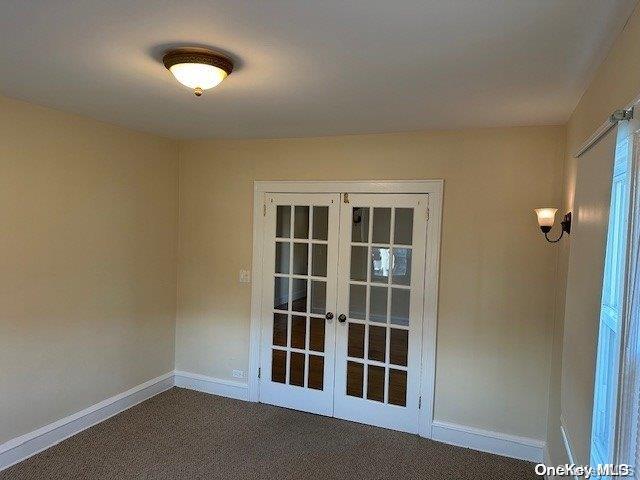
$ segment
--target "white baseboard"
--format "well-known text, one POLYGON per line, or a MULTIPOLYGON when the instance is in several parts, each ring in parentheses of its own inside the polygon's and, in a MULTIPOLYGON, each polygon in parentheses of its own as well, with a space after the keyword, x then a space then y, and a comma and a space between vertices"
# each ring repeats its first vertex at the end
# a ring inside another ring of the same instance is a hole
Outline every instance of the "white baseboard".
POLYGON ((57 444, 66 439, 123 411, 175 386, 242 400, 248 400, 248 387, 246 383, 230 381, 182 371, 172 371, 143 383, 133 388, 102 401, 83 410, 33 431, 0 444, 0 471, 5 469, 57 444))
POLYGON ((182 371, 174 371, 174 382, 175 386, 226 397, 242 400, 248 400, 248 387, 247 383, 225 380, 194 373, 182 371))
MULTIPOLYGON (((552 462, 552 461, 549 450, 547 446, 545 446, 543 453, 543 461, 544 465, 549 466, 554 466, 552 462)), ((554 475, 548 475, 544 475, 545 480, 554 480, 562 478, 554 475)))
POLYGON ((526 437, 522 437, 460 425, 434 420, 432 424, 432 439, 441 442, 472 449, 523 460, 539 463, 543 460, 545 445, 544 441, 526 437))
POLYGON ((119 394, 104 400, 83 410, 33 431, 10 440, 0 445, 0 471, 5 469, 57 444, 66 439, 123 411, 156 395, 173 387, 174 383, 173 372, 169 372, 119 394))
MULTIPOLYGON (((175 386, 241 400, 248 400, 248 387, 246 383, 231 381, 183 371, 174 371, 145 382, 127 391, 102 401, 81 411, 0 445, 0 471, 7 468, 129 408, 175 386)), ((438 441, 486 452, 534 462, 540 462, 547 457, 544 441, 494 432, 435 420, 432 424, 432 439, 438 441)))

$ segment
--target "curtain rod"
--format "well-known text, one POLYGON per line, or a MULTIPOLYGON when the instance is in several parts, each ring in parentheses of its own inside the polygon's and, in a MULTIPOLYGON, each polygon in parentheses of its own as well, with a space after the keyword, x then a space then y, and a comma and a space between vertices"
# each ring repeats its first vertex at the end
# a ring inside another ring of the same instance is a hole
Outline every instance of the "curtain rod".
POLYGON ((598 128, 574 154, 574 158, 578 158, 596 143, 611 129, 621 121, 633 119, 633 105, 628 108, 626 108, 615 110, 603 124, 598 128))

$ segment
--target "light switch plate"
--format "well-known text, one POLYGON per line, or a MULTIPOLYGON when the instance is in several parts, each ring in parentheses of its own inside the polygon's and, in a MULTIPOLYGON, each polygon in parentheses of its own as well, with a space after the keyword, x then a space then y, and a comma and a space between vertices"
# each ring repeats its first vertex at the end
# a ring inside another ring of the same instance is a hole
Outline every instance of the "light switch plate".
POLYGON ((250 271, 248 270, 240 270, 239 275, 239 282, 242 283, 251 283, 251 278, 250 271))

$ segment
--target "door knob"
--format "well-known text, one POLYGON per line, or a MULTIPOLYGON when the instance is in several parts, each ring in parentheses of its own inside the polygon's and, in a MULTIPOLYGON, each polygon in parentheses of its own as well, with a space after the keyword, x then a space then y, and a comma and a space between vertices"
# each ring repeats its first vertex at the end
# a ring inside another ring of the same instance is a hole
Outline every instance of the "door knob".
POLYGON ((342 314, 340 314, 338 318, 338 320, 340 323, 344 323, 346 320, 346 315, 342 314))
POLYGON ((331 312, 327 312, 325 316, 326 320, 332 320, 334 318, 334 314, 331 312))

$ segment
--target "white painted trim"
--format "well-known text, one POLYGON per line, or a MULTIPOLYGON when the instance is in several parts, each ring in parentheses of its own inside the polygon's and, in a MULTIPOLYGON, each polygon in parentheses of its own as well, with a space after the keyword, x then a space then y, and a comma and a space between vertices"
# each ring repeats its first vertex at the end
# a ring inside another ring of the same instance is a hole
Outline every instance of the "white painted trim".
POLYGON ((427 234, 424 307, 423 314, 423 357, 421 363, 422 371, 420 393, 422 400, 422 407, 419 414, 418 434, 430 439, 432 431, 433 407, 435 387, 436 334, 440 247, 444 180, 440 179, 426 180, 350 181, 254 181, 252 275, 250 343, 248 378, 248 400, 255 402, 259 401, 259 384, 261 317, 262 282, 263 232, 263 205, 265 193, 406 193, 429 194, 429 218, 427 234))
POLYGON ((423 284, 425 288, 423 300, 423 329, 421 369, 422 369, 420 393, 422 400, 422 405, 418 415, 418 434, 423 437, 431 438, 434 413, 435 393, 436 348, 438 302, 439 274, 441 235, 443 194, 444 183, 442 181, 431 186, 429 193, 429 219, 427 223, 426 256, 423 284))
POLYGON ((564 446, 565 446, 566 453, 570 463, 575 463, 575 458, 573 454, 573 450, 571 441, 567 432, 567 431, 563 421, 560 428, 564 446))
POLYGON ((250 340, 249 353, 248 382, 248 400, 254 402, 259 401, 259 381, 258 374, 260 366, 260 349, 261 315, 262 282, 263 232, 263 217, 264 197, 265 191, 261 187, 261 183, 254 181, 253 217, 252 240, 252 273, 251 296, 250 340))
POLYGON ((417 194, 426 193, 430 193, 442 186, 444 180, 440 179, 431 179, 429 180, 370 180, 348 181, 254 181, 254 191, 258 191, 264 193, 342 193, 346 192, 351 193, 413 193, 417 194))
MULTIPOLYGON (((576 464, 575 458, 573 454, 573 448, 572 443, 563 417, 561 414, 561 422, 560 429, 568 460, 570 464, 576 464)), ((576 475, 573 480, 579 480, 576 475)))
POLYGON ((174 371, 174 385, 177 387, 185 388, 211 394, 242 400, 248 400, 248 387, 247 383, 225 380, 194 373, 182 371, 174 371))
MULTIPOLYGON (((249 400, 248 387, 246 383, 231 381, 183 371, 172 371, 143 383, 131 389, 104 400, 83 410, 0 445, 0 471, 5 469, 55 445, 72 436, 175 386, 241 400, 249 400)), ((509 457, 536 462, 540 462, 544 458, 547 465, 549 461, 544 441, 521 437, 433 420, 431 436, 434 440, 454 445, 509 457)), ((573 458, 564 428, 561 427, 569 458, 573 463, 573 458)))
POLYGON ((8 441, 0 445, 0 471, 5 469, 57 444, 70 437, 156 395, 173 387, 173 372, 169 372, 93 405, 78 412, 8 441))
POLYGON ((582 155, 598 142, 604 135, 617 125, 618 122, 610 119, 609 117, 604 123, 599 126, 596 130, 578 149, 573 156, 574 158, 578 158, 582 155))
POLYGON ((85 409, 28 433, 10 440, 0 445, 0 471, 5 469, 55 445, 72 436, 161 393, 175 386, 242 400, 248 400, 248 387, 246 383, 225 380, 189 372, 179 371, 172 371, 150 380, 119 394, 104 400, 85 409))
MULTIPOLYGON (((544 465, 548 466, 552 466, 552 461, 551 459, 549 450, 547 445, 546 444, 543 450, 543 461, 544 465)), ((544 477, 545 479, 546 480, 554 480, 559 477, 557 477, 554 475, 546 475, 546 473, 544 477)))
POLYGON ((638 440, 638 417, 640 377, 638 373, 638 356, 640 349, 640 259, 639 253, 640 239, 640 107, 636 107, 636 116, 627 125, 631 152, 629 201, 627 241, 625 256, 625 268, 622 304, 621 340, 619 365, 615 439, 613 463, 636 464, 640 451, 638 440))
MULTIPOLYGON (((616 121, 613 122, 609 116, 578 148, 573 155, 574 158, 578 158, 589 149, 603 136, 612 128, 616 126, 618 122, 616 121)), ((632 108, 636 108, 640 106, 640 95, 621 109, 628 110, 632 108)), ((636 116, 637 113, 633 112, 636 116)))
POLYGON ((545 441, 527 437, 523 437, 491 431, 484 430, 472 427, 434 420, 432 424, 432 439, 441 442, 503 456, 539 463, 544 459, 545 441))

